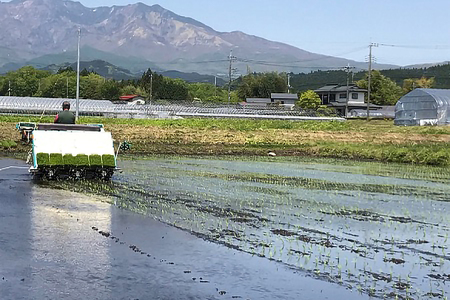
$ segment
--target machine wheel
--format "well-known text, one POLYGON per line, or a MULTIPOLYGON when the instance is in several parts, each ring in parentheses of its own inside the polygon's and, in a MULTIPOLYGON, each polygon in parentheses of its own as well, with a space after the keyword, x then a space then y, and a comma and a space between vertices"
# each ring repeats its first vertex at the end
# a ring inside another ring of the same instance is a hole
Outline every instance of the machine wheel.
POLYGON ((51 170, 46 170, 45 176, 47 180, 56 180, 58 177, 55 170, 53 170, 49 169, 51 170))
POLYGON ((111 178, 113 174, 113 170, 106 169, 102 169, 101 174, 100 172, 100 177, 102 180, 109 181, 111 178))

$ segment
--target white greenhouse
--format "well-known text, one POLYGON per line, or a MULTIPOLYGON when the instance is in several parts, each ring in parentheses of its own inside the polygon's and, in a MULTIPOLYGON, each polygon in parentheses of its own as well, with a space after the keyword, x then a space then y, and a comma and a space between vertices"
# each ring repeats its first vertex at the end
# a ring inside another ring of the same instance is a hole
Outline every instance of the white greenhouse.
POLYGON ((450 125, 450 89, 415 89, 401 98, 397 103, 395 109, 395 118, 394 125, 408 125, 412 126, 417 125, 450 125))

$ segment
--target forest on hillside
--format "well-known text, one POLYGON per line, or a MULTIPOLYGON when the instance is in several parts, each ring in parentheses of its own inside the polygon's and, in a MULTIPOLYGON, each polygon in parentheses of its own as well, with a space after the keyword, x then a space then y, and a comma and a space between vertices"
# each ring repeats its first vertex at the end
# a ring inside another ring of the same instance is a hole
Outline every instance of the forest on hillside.
MULTIPOLYGON (((356 82, 362 79, 366 76, 367 70, 350 73, 348 73, 344 70, 333 70, 323 71, 319 70, 308 73, 292 74, 290 84, 297 92, 301 92, 312 89, 317 89, 327 84, 338 84, 345 85, 347 81, 347 75, 349 78, 349 82, 356 82)), ((395 82, 398 86, 403 87, 404 81, 408 79, 419 79, 423 77, 428 78, 434 78, 434 83, 433 88, 450 89, 450 64, 446 64, 425 68, 404 68, 384 70, 380 70, 380 73, 395 82)))

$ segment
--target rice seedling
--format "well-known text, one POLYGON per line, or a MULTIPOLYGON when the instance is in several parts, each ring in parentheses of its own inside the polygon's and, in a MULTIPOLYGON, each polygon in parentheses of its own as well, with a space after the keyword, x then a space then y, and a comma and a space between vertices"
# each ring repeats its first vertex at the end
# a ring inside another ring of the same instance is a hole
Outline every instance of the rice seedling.
MULTIPOLYGON (((284 264, 319 278, 326 274, 336 282, 360 286, 362 292, 378 298, 391 293, 400 294, 392 287, 397 281, 406 284, 408 290, 402 296, 418 298, 416 290, 427 290, 428 274, 436 275, 436 269, 441 274, 449 274, 445 247, 450 229, 441 225, 448 216, 449 202, 441 199, 450 199, 450 189, 448 185, 433 181, 419 179, 427 176, 447 180, 448 176, 433 168, 405 168, 405 174, 390 165, 369 164, 375 168, 369 168, 366 163, 331 164, 327 162, 307 161, 303 162, 251 160, 236 158, 221 159, 158 157, 147 160, 121 161, 125 171, 115 177, 111 185, 90 185, 85 188, 116 197, 120 194, 117 205, 149 215, 162 221, 190 231, 215 242, 284 264)), ((442 288, 447 296, 449 288, 440 286, 439 292, 442 288)))

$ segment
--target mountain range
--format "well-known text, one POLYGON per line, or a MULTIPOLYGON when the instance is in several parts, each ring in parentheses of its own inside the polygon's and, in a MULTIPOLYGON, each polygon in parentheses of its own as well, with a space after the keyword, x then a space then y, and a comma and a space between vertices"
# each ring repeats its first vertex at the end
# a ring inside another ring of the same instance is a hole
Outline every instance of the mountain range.
MULTIPOLYGON (((86 69, 87 71, 94 72, 108 79, 123 80, 128 80, 139 79, 144 74, 140 73, 133 73, 126 69, 114 65, 108 62, 101 60, 94 60, 90 61, 80 61, 80 70, 86 69)), ((190 83, 198 82, 215 84, 218 86, 222 86, 226 84, 226 81, 211 75, 204 75, 193 72, 187 73, 174 70, 170 70, 166 71, 161 71, 157 73, 166 77, 182 79, 183 80, 190 83)), ((62 69, 70 68, 75 71, 77 67, 76 63, 62 63, 60 64, 52 64, 39 69, 50 71, 55 73, 62 69)))
MULTIPOLYGON (((240 73, 245 73, 249 70, 258 72, 263 71, 272 71, 307 72, 311 70, 341 68, 348 64, 363 69, 367 67, 365 63, 313 53, 282 43, 271 41, 237 31, 233 32, 219 32, 208 26, 191 18, 178 15, 158 5, 150 6, 140 3, 123 6, 88 8, 77 2, 66 0, 13 0, 9 2, 0 2, 0 67, 5 71, 27 64, 40 67, 52 64, 71 63, 76 60, 77 32, 81 28, 81 59, 86 61, 95 60, 104 60, 135 73, 141 72, 149 68, 156 71, 173 70, 215 75, 228 72, 230 49, 236 58, 233 65, 240 73)), ((374 68, 396 68, 394 65, 375 65, 374 68)))

